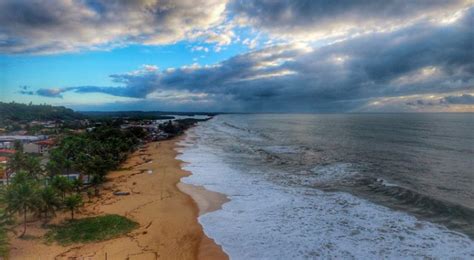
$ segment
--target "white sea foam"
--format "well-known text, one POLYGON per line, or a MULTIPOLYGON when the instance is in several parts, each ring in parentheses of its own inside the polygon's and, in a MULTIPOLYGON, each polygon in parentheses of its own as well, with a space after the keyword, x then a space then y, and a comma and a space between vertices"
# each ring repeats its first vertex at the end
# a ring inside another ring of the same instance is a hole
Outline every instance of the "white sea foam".
MULTIPOLYGON (((206 233, 220 244, 232 259, 285 259, 346 258, 366 259, 383 258, 389 259, 412 258, 451 258, 472 259, 474 255, 474 242, 464 235, 425 221, 421 221, 405 213, 394 211, 345 193, 337 192, 325 192, 311 188, 297 188, 274 184, 265 179, 262 170, 250 168, 246 171, 238 170, 234 165, 223 160, 222 151, 206 144, 205 134, 210 134, 203 125, 193 129, 187 139, 182 142, 180 159, 187 162, 185 168, 194 174, 182 180, 183 182, 205 186, 207 189, 227 194, 231 200, 220 210, 199 217, 206 233), (194 141, 193 134, 202 137, 194 141)), ((315 169, 323 176, 330 175, 323 172, 331 169, 315 169)), ((333 169, 340 171, 346 166, 332 165, 333 169)))
POLYGON ((313 174, 314 173, 313 177, 314 181, 321 183, 327 183, 342 180, 354 175, 356 172, 351 167, 352 165, 348 163, 333 163, 335 164, 317 166, 312 169, 313 174))
POLYGON ((295 154, 301 151, 296 147, 288 146, 268 146, 264 148, 264 150, 271 153, 282 154, 295 154))
POLYGON ((399 185, 395 184, 389 182, 384 179, 380 178, 377 178, 377 182, 379 182, 383 185, 387 187, 400 187, 399 185))

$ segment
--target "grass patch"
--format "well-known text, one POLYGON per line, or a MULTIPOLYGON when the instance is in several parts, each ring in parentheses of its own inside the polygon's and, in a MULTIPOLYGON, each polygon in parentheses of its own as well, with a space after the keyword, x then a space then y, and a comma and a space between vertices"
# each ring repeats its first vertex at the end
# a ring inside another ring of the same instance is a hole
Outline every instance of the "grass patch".
POLYGON ((9 250, 8 243, 8 239, 6 229, 5 231, 4 227, 0 227, 0 259, 6 259, 8 255, 9 250))
POLYGON ((87 243, 107 240, 125 234, 138 227, 139 224, 125 217, 118 215, 106 215, 102 216, 79 219, 67 222, 61 225, 53 226, 51 230, 45 235, 48 242, 56 241, 58 243, 62 245, 67 245, 75 243, 87 243))

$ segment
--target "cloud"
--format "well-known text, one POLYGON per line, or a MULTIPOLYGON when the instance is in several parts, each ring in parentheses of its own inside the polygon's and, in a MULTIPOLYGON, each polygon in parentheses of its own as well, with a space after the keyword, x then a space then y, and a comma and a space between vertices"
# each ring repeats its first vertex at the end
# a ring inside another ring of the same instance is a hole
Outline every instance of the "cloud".
POLYGON ((191 49, 191 51, 200 51, 209 52, 209 49, 207 47, 201 46, 193 46, 191 49))
MULTIPOLYGON (((56 96, 68 91, 79 93, 104 93, 115 96, 136 98, 138 102, 146 103, 165 92, 180 96, 173 102, 172 95, 166 99, 167 103, 192 105, 205 103, 207 108, 225 111, 365 111, 382 109, 385 103, 392 109, 439 105, 431 100, 425 102, 425 95, 447 95, 451 93, 468 92, 474 88, 474 54, 472 43, 474 34, 471 23, 474 16, 474 7, 463 11, 461 16, 448 23, 435 23, 424 20, 396 30, 382 31, 361 35, 319 47, 308 43, 296 42, 271 46, 235 56, 216 64, 205 66, 195 64, 178 68, 161 70, 157 68, 152 70, 141 69, 130 73, 111 75, 116 87, 86 86, 67 87, 60 90, 56 96)), ((445 102, 452 102, 448 95, 445 102)), ((415 17, 417 12, 409 11, 415 17)))
POLYGON ((258 43, 258 39, 256 38, 252 39, 252 40, 248 38, 247 38, 242 41, 243 44, 248 46, 251 49, 253 49, 257 47, 258 43))
POLYGON ((447 96, 440 100, 441 103, 448 104, 453 104, 470 105, 474 105, 474 96, 469 94, 463 94, 459 96, 447 96))
MULTIPOLYGON (((257 32, 264 31, 286 42, 328 40, 332 42, 368 33, 394 31, 422 21, 436 23, 453 23, 462 15, 462 11, 473 5, 469 0, 436 0, 426 1, 422 0, 404 1, 393 0, 381 1, 358 0, 354 1, 322 1, 300 0, 265 1, 243 0, 139 0, 135 1, 121 0, 2 0, 0 4, 0 53, 13 54, 17 53, 44 54, 114 48, 133 44, 154 45, 173 44, 181 40, 197 41, 215 45, 213 50, 217 52, 238 39, 234 31, 235 26, 252 26, 257 32)), ((259 43, 255 39, 243 42, 252 49, 259 43)))
POLYGON ((425 105, 429 106, 433 106, 436 105, 432 102, 428 102, 421 99, 417 99, 415 102, 413 101, 406 102, 406 105, 413 106, 425 106, 425 105))
POLYGON ((36 91, 36 94, 40 96, 56 98, 62 98, 62 96, 61 94, 69 90, 67 89, 52 88, 50 89, 40 89, 36 91))
POLYGON ((473 4, 468 0, 455 0, 451 1, 439 0, 426 1, 422 0, 403 1, 397 0, 375 1, 366 0, 344 1, 284 0, 280 1, 238 0, 232 3, 229 8, 237 18, 238 23, 242 25, 250 25, 259 30, 263 29, 271 34, 292 40, 318 40, 330 38, 344 38, 361 33, 387 31, 404 26, 409 26, 421 20, 430 20, 434 22, 449 22, 459 9, 468 7, 473 4))
POLYGON ((29 87, 25 85, 26 86, 20 86, 19 89, 18 93, 25 95, 35 95, 35 92, 31 90, 30 89, 29 87))
MULTIPOLYGON (((171 44, 181 40, 192 38, 191 34, 199 32, 212 32, 212 28, 223 23, 226 1, 218 0, 145 0, 134 1, 120 0, 111 1, 107 0, 84 0, 80 1, 66 0, 5 0, 0 2, 0 53, 51 53, 77 51, 86 49, 111 48, 135 43, 149 45, 171 44)), ((222 36, 213 38, 209 37, 208 42, 222 44, 222 36)))

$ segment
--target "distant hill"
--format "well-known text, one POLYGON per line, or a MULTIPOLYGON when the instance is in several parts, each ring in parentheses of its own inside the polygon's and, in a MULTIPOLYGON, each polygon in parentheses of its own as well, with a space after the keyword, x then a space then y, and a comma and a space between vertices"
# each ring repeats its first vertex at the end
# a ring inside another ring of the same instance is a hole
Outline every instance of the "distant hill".
POLYGON ((149 119, 153 120, 160 119, 173 119, 175 115, 187 116, 202 115, 207 115, 212 116, 217 114, 215 113, 193 112, 174 112, 152 111, 92 111, 88 112, 80 112, 89 118, 93 119, 108 118, 115 118, 113 117, 119 118, 142 119, 149 119))
POLYGON ((207 115, 212 116, 217 114, 215 113, 187 112, 174 112, 152 111, 116 111, 106 112, 102 111, 80 112, 75 112, 74 110, 61 106, 54 106, 45 104, 39 105, 15 103, 15 102, 8 103, 0 102, 0 125, 7 125, 12 122, 26 122, 36 120, 66 120, 64 121, 79 119, 106 120, 114 118, 143 119, 173 119, 175 115, 189 116, 198 115, 207 115))
POLYGON ((5 122, 12 121, 21 122, 25 121, 42 120, 69 120, 85 118, 82 114, 75 112, 71 109, 65 107, 59 106, 54 106, 43 104, 44 105, 22 104, 13 102, 11 103, 6 103, 0 102, 0 123, 5 122))

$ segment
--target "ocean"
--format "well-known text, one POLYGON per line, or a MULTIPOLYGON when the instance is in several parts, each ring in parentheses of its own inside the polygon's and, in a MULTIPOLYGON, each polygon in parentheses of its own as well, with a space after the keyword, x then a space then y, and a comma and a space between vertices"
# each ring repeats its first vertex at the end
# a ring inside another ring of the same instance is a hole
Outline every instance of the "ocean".
POLYGON ((226 194, 231 201, 223 205, 223 209, 200 216, 199 220, 207 234, 223 247, 232 259, 302 259, 335 258, 351 259, 450 258, 473 259, 474 252, 474 114, 444 114, 245 114, 219 115, 191 129, 181 144, 179 159, 185 161, 185 168, 193 173, 182 182, 203 186, 210 190, 226 194))

